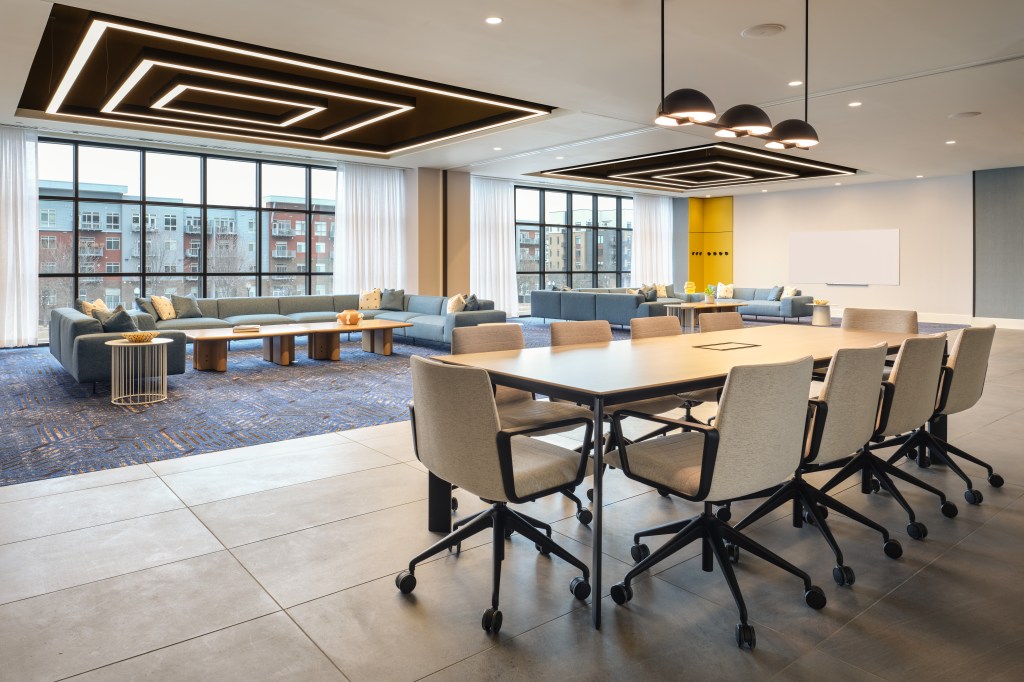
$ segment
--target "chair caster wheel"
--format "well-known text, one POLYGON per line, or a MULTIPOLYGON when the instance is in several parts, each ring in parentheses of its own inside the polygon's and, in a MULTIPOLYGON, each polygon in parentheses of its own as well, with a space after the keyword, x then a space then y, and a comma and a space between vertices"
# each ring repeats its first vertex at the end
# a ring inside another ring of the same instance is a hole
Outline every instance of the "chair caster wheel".
POLYGON ((544 556, 550 555, 550 549, 539 544, 535 543, 535 547, 540 554, 544 556))
POLYGON ((912 539, 921 540, 927 537, 928 532, 926 527, 923 523, 914 521, 907 525, 907 533, 912 539))
POLYGON ((825 593, 821 588, 812 585, 809 589, 805 591, 804 597, 806 605, 813 609, 818 610, 822 609, 827 603, 827 599, 825 593))
POLYGON ((898 540, 890 539, 883 543, 883 550, 887 557, 893 559, 897 559, 901 557, 903 553, 902 545, 900 544, 898 540))
POLYGON ((994 473, 989 475, 987 480, 992 487, 999 488, 1003 486, 1004 480, 1002 476, 994 473))
POLYGON ((736 639, 738 647, 742 649, 746 648, 753 650, 756 645, 756 638, 754 628, 750 625, 742 623, 736 625, 736 639))
POLYGON ((486 631, 492 633, 497 634, 501 627, 503 618, 501 610, 490 608, 484 612, 481 623, 482 628, 486 631))
POLYGON ((452 511, 457 511, 457 510, 459 506, 459 502, 457 498, 453 497, 451 499, 450 506, 452 511))
POLYGON ((983 496, 981 492, 977 490, 973 489, 967 489, 964 494, 965 499, 968 503, 972 505, 976 505, 980 504, 983 500, 983 496))
POLYGON ((833 568, 833 577, 838 586, 852 586, 855 581, 855 575, 853 570, 850 566, 840 565, 833 568))
POLYGON ((731 510, 729 506, 723 506, 718 509, 715 513, 716 517, 723 523, 728 523, 732 517, 731 510))
POLYGON ((591 511, 587 509, 581 509, 576 513, 576 517, 579 522, 584 525, 589 525, 593 520, 593 515, 591 511))
POLYGON ((638 563, 649 556, 651 553, 649 547, 645 544, 642 543, 631 546, 630 553, 634 561, 638 563))
POLYGON ((872 479, 869 484, 870 492, 874 493, 878 493, 881 489, 881 485, 877 479, 872 479))
POLYGON ((589 501, 593 503, 594 497, 594 491, 591 487, 591 489, 588 489, 586 495, 589 501))
POLYGON ((739 546, 732 543, 726 542, 725 547, 727 556, 732 563, 738 563, 740 554, 740 550, 739 546))
POLYGON ((583 601, 589 597, 591 593, 591 587, 588 581, 582 577, 575 577, 570 583, 570 591, 576 599, 583 601))
POLYGON ((663 488, 660 488, 656 490, 661 497, 669 497, 670 494, 668 490, 663 488))
POLYGON ((630 601, 634 595, 631 587, 622 582, 620 582, 613 585, 610 590, 611 597, 616 604, 622 605, 630 601))
POLYGON ((930 468, 932 464, 931 459, 929 455, 920 455, 917 459, 917 463, 920 468, 930 468))
POLYGON ((412 593, 415 588, 417 582, 415 576, 407 571, 403 571, 396 575, 395 581, 396 585, 403 595, 412 593))
POLYGON ((958 513, 958 509, 955 504, 949 501, 943 502, 940 507, 940 510, 943 515, 948 518, 952 518, 956 517, 958 513))

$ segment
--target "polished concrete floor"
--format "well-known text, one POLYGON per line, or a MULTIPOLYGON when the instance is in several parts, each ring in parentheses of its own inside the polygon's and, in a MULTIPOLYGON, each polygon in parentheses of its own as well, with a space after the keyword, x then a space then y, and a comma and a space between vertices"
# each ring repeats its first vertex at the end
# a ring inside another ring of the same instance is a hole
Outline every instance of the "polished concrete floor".
MULTIPOLYGON (((418 587, 411 596, 400 596, 392 579, 408 560, 437 537, 426 531, 426 474, 413 455, 408 422, 0 488, 0 680, 261 680, 569 679, 1024 680, 1024 459, 1024 332, 998 332, 984 398, 974 409, 951 419, 950 437, 963 448, 992 461, 1007 483, 995 490, 971 467, 986 500, 975 508, 964 503, 960 481, 941 467, 909 469, 948 492, 961 509, 956 519, 943 518, 933 497, 903 486, 931 533, 921 542, 905 534, 906 519, 892 499, 847 488, 838 497, 884 523, 905 546, 901 560, 886 559, 878 536, 833 514, 829 520, 858 578, 853 587, 838 587, 830 577, 834 559, 814 527, 794 528, 784 511, 754 526, 752 536, 808 570, 829 599, 823 611, 806 608, 799 580, 745 555, 736 568, 757 633, 757 650, 741 652, 734 643, 735 607, 719 572, 703 573, 695 550, 678 554, 636 583, 633 602, 618 608, 606 591, 630 566, 629 548, 634 530, 694 514, 696 505, 662 497, 613 471, 607 476, 603 611, 604 628, 593 630, 588 609, 568 593, 574 568, 535 552, 532 543, 513 535, 504 564, 501 635, 489 636, 480 627, 481 612, 489 605, 491 547, 486 535, 465 544, 460 556, 444 555, 417 570, 418 587)), ((558 541, 589 562, 591 535, 561 498, 529 504, 526 512, 553 523, 558 541)), ((460 491, 457 518, 484 506, 460 491)))

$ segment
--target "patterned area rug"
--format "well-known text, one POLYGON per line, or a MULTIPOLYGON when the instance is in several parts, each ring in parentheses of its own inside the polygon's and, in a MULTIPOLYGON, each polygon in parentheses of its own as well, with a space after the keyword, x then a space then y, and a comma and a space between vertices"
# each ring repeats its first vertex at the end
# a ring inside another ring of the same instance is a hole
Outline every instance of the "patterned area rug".
MULTIPOLYGON (((394 422, 407 419, 411 392, 409 358, 413 355, 429 356, 449 353, 447 345, 396 341, 393 356, 385 357, 359 351, 358 335, 348 342, 343 339, 341 362, 309 361, 302 336, 297 341, 297 366, 283 367, 263 361, 260 341, 233 341, 226 374, 194 371, 189 357, 187 373, 169 378, 168 401, 148 406, 121 407, 110 404, 109 386, 100 385, 95 395, 90 384, 77 384, 45 348, 0 350, 0 409, 3 413, 3 437, 0 441, 0 485, 7 485, 394 422)), ((528 347, 549 345, 549 327, 538 320, 523 318, 524 330, 528 347)), ((938 331, 953 328, 947 325, 922 325, 922 331, 938 331)), ((629 338, 628 330, 613 328, 615 338, 629 338)))

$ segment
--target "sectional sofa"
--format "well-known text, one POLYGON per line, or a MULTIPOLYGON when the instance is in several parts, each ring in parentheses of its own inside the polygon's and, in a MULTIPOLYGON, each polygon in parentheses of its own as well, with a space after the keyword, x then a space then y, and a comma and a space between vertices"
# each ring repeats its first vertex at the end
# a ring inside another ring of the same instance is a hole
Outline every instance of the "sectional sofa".
MULTIPOLYGON (((609 289, 583 289, 571 291, 559 291, 537 290, 531 292, 531 316, 540 318, 566 320, 585 320, 604 319, 613 324, 628 326, 631 318, 665 315, 665 304, 687 302, 699 302, 704 300, 704 294, 686 294, 671 292, 674 296, 648 301, 641 295, 630 294, 627 288, 609 289)), ((803 296, 798 289, 795 296, 784 298, 780 301, 769 301, 770 288, 750 288, 734 287, 733 299, 718 299, 723 302, 748 301, 752 302, 737 309, 741 314, 758 317, 776 317, 784 320, 811 316, 813 297, 803 296)))
MULTIPOLYGON (((197 299, 203 317, 157 320, 143 311, 130 311, 141 330, 159 330, 162 336, 173 340, 168 349, 168 375, 185 373, 186 338, 181 330, 230 327, 237 324, 255 324, 266 325, 334 321, 338 312, 358 308, 359 295, 328 295, 248 298, 197 299)), ((99 321, 72 308, 52 309, 49 331, 49 350, 79 383, 108 382, 111 376, 111 351, 104 344, 109 340, 121 338, 119 333, 104 333, 99 321)), ((506 312, 494 309, 493 301, 479 300, 481 310, 447 313, 447 298, 442 296, 405 295, 402 310, 361 310, 365 317, 409 322, 413 326, 393 330, 396 336, 451 344, 453 328, 484 323, 501 323, 506 321, 506 312)))

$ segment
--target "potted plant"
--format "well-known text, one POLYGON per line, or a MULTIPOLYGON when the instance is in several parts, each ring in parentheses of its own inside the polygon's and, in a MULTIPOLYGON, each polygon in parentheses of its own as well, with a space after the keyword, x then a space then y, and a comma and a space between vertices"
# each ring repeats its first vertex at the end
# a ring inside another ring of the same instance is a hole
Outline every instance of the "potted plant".
POLYGON ((705 296, 705 303, 715 303, 716 288, 714 285, 708 284, 704 292, 705 296))

